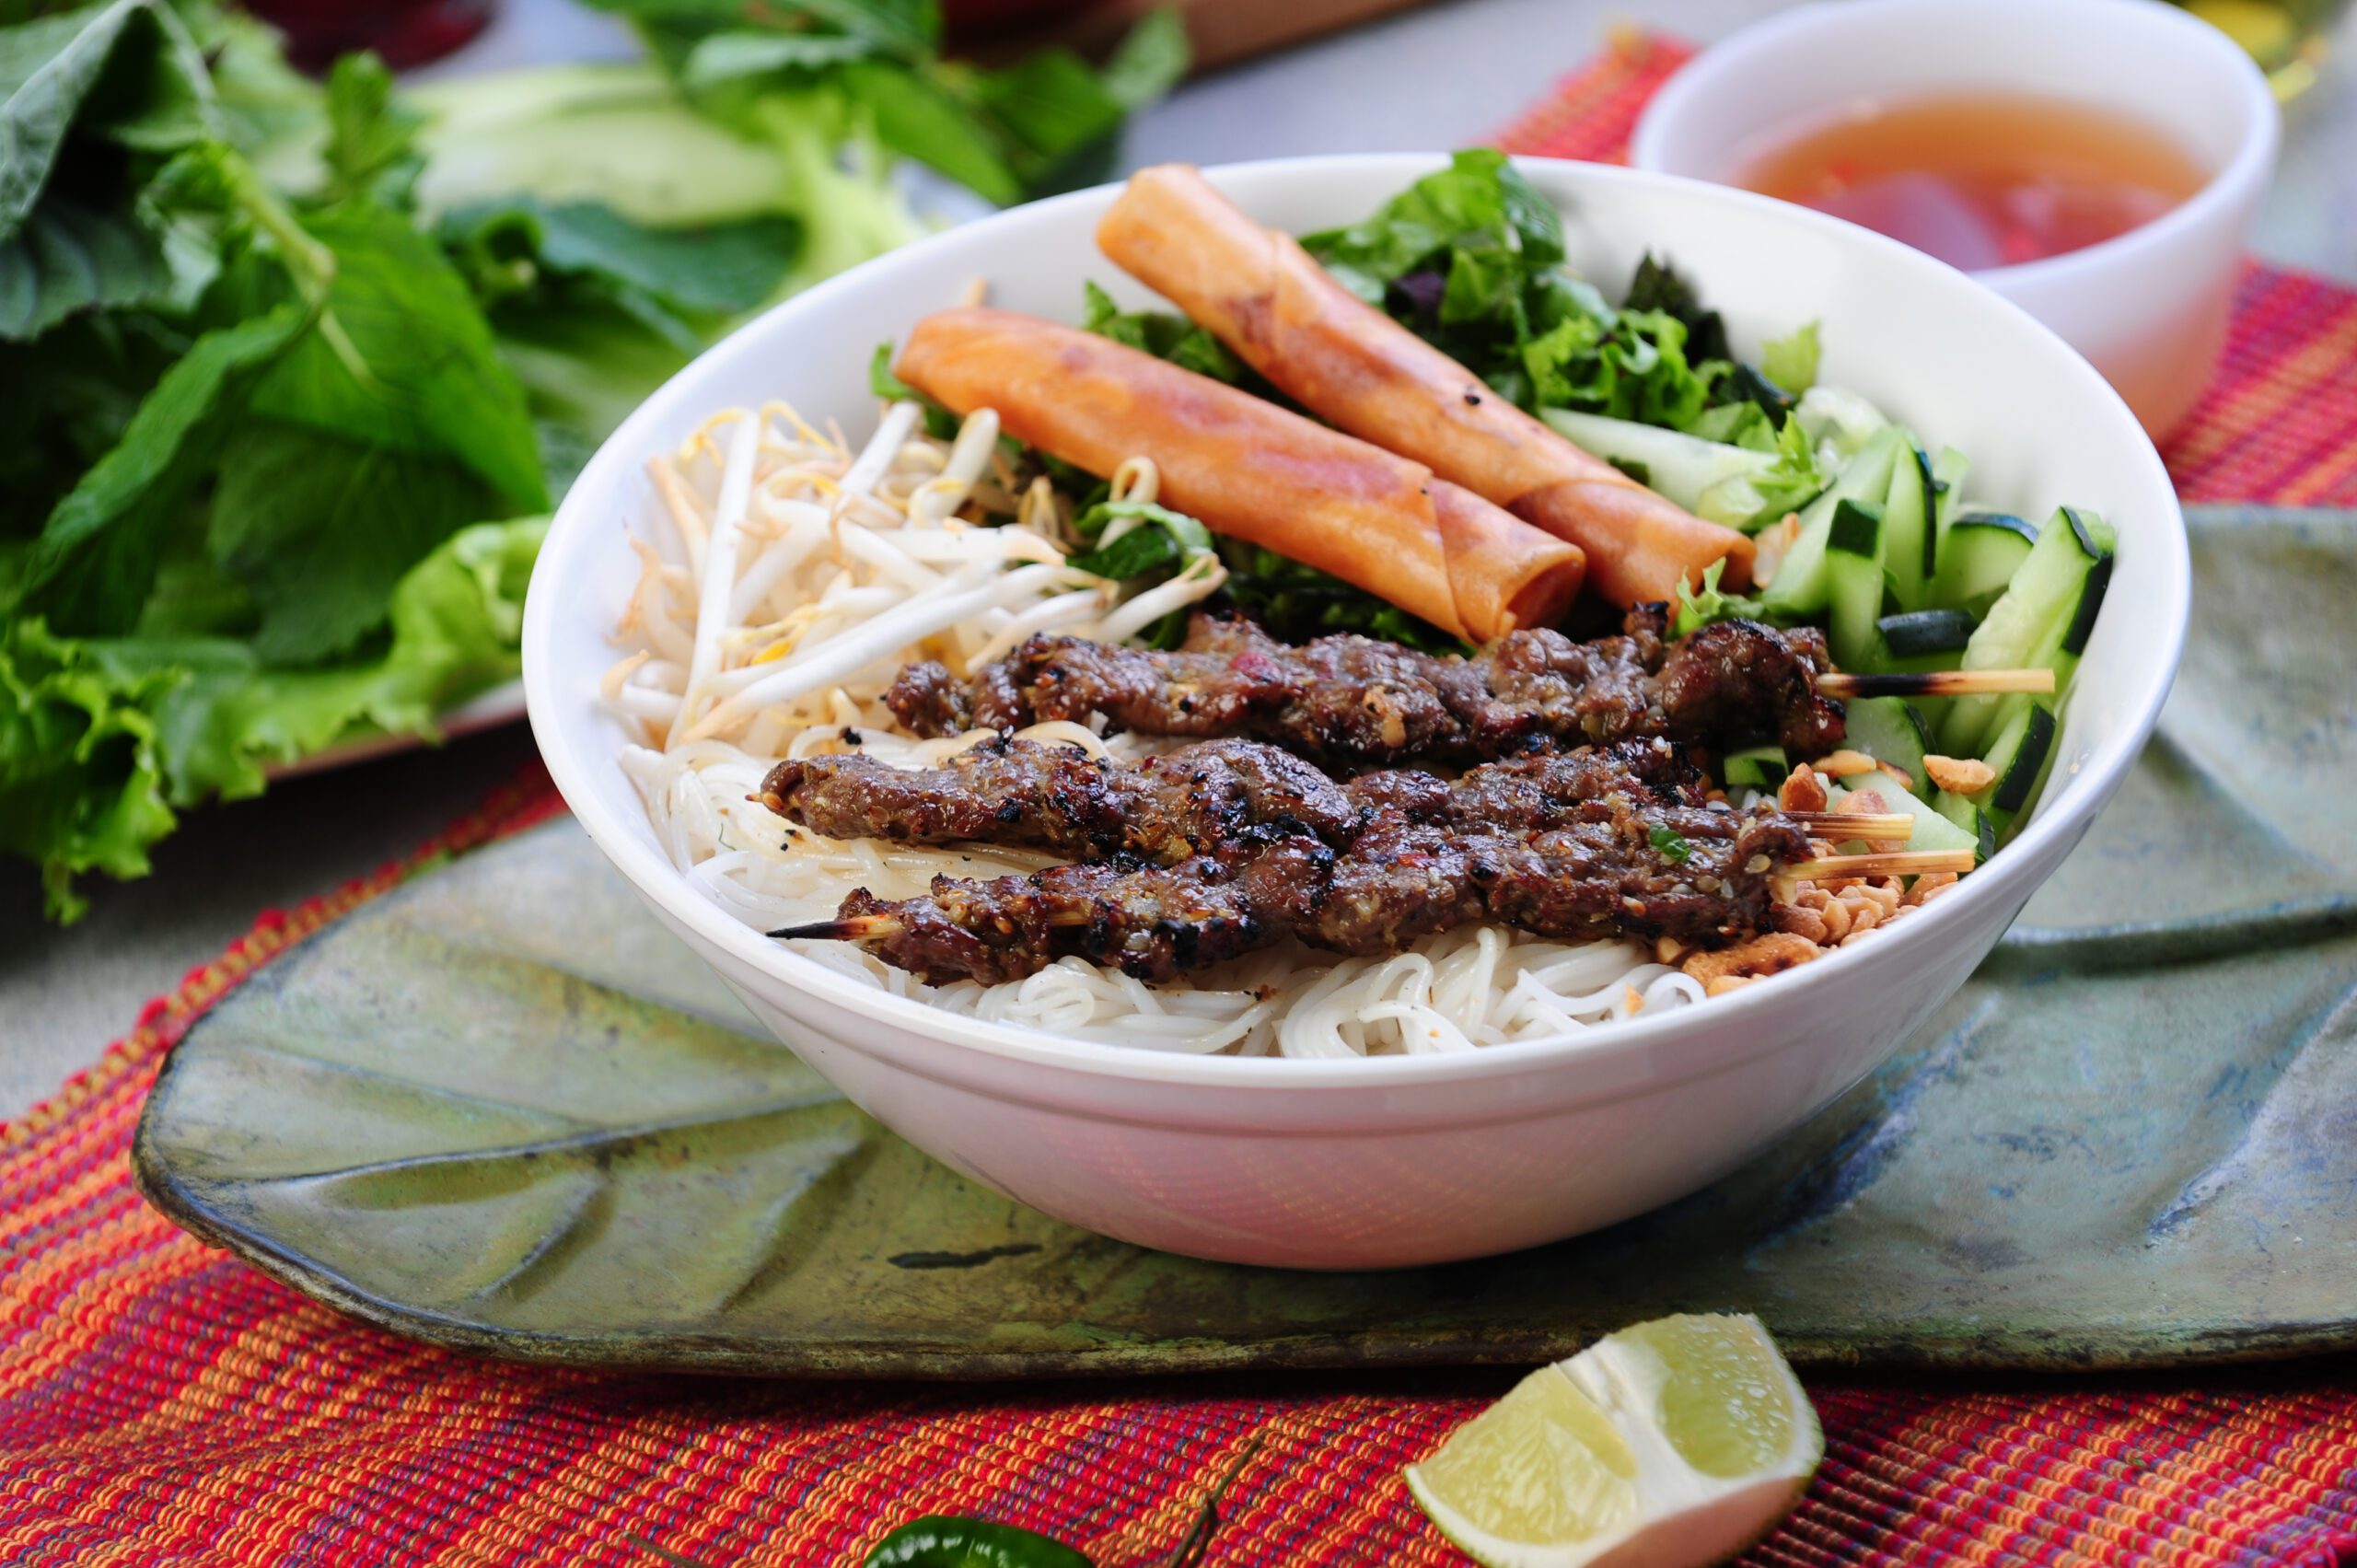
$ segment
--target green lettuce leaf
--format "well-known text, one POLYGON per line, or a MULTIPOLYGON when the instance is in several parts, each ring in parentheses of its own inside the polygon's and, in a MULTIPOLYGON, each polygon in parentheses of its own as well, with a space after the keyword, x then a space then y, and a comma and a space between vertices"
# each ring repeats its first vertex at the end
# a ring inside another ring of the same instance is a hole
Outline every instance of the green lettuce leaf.
POLYGON ((1688 360, 1685 324, 1666 312, 1622 310, 1600 316, 1588 311, 1569 315, 1525 346, 1519 357, 1536 406, 1570 408, 1684 430, 1705 412, 1711 386, 1688 360))
POLYGON ((37 207, 72 136, 93 135, 152 152, 186 145, 215 129, 208 78, 192 40, 174 12, 157 0, 111 0, 0 29, 0 241, 11 238, 37 207))
POLYGON ((1805 392, 1814 385, 1817 376, 1820 352, 1817 323, 1811 320, 1782 339, 1772 340, 1762 345, 1759 368, 1767 378, 1794 395, 1805 392))
POLYGON ((29 342, 76 314, 190 299, 210 259, 179 254, 173 247, 166 215, 148 210, 140 199, 152 158, 210 134, 218 124, 202 57, 174 11, 147 0, 115 0, 0 29, 0 341, 29 342))
POLYGON ((1724 561, 1714 563, 1704 571, 1699 593, 1683 581, 1678 587, 1676 606, 1670 627, 1672 638, 1684 638, 1702 627, 1717 621, 1735 619, 1758 619, 1763 612, 1762 601, 1757 598, 1725 593, 1718 587, 1724 565, 1724 561))
POLYGON ((15 620, 0 631, 0 849, 39 864, 52 917, 70 921, 87 907, 74 887, 74 877, 95 870, 121 879, 142 876, 149 869, 147 848, 174 827, 175 818, 166 802, 150 706, 180 679, 167 670, 121 677, 96 666, 75 645, 52 638, 39 618, 15 620))
POLYGON ((1423 177, 1360 224, 1303 237, 1302 242, 1336 277, 1371 304, 1384 305, 1387 285, 1415 272, 1436 272, 1445 278, 1464 265, 1473 280, 1461 286, 1460 312, 1478 296, 1508 312, 1521 305, 1508 286, 1561 265, 1566 256, 1560 217, 1498 151, 1470 148, 1454 153, 1449 168, 1423 177))
POLYGON ((379 731, 431 735, 434 714, 515 674, 523 594, 546 522, 538 518, 474 527, 452 537, 403 576, 392 596, 389 641, 377 656, 343 667, 287 672, 264 669, 245 643, 222 637, 75 639, 57 635, 38 617, 17 619, 0 631, 0 849, 40 864, 52 917, 71 921, 87 907, 75 878, 94 871, 122 880, 147 873, 149 847, 176 826, 176 810, 214 796, 248 796, 262 789, 268 767, 314 753, 336 742, 379 731))

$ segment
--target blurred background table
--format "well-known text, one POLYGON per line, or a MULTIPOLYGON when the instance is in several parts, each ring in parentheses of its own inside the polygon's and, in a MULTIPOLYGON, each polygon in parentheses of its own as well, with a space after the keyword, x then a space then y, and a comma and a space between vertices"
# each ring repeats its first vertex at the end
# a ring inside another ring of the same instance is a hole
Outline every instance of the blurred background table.
MULTIPOLYGON (((528 732, 518 725, 426 750, 284 783, 259 799, 196 811, 157 851, 156 875, 136 883, 94 887, 96 908, 79 925, 61 931, 43 922, 34 877, 13 862, 0 879, 0 1119, 19 1114, 132 1025, 141 999, 164 991, 247 928, 258 912, 324 891, 418 845, 522 767, 533 754, 528 732)), ((1129 165, 1179 159, 1206 163, 1307 153, 1463 145, 1494 132, 1600 45, 1606 28, 1637 10, 1625 0, 1448 0, 1190 82, 1133 123, 1124 149, 1129 165)), ((2324 78, 2289 111, 2283 162, 2258 236, 2266 257, 2357 282, 2357 15, 2343 20, 2324 78)), ((472 44, 422 75, 458 74, 550 60, 627 57, 634 44, 616 20, 566 0, 504 0, 493 26, 472 44)), ((1658 0, 1641 8, 1645 24, 1707 41, 1781 7, 1776 0, 1658 0)))

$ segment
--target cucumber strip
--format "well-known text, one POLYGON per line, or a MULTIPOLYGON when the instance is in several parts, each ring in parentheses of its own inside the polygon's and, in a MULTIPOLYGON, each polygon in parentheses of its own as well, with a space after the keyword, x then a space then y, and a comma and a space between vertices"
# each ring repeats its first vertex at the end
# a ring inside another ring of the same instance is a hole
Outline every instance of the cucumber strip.
POLYGON ((1881 411, 1857 393, 1820 383, 1805 391, 1794 411, 1805 434, 1821 451, 1829 451, 1837 459, 1855 458, 1875 435, 1888 427, 1891 422, 1881 411))
POLYGON ((1689 511, 1697 511, 1705 492, 1731 478, 1747 478, 1775 467, 1777 456, 1704 439, 1669 429, 1576 411, 1551 408, 1539 410, 1541 420, 1585 450, 1609 462, 1643 464, 1646 486, 1689 511))
MULTIPOLYGON (((2059 695, 2079 661, 2070 644, 2083 649, 2108 583, 2113 533, 2097 516, 2066 507, 2060 509, 1967 646, 1960 668, 2054 668, 2059 695)), ((1999 729, 2020 711, 2022 698, 1975 696, 1956 699, 1940 735, 1945 751, 1955 756, 1985 755, 1999 729)))
POLYGON ((1780 747, 1762 747, 1729 753, 1723 759, 1722 767, 1725 786, 1731 794, 1745 789, 1755 789, 1771 793, 1778 789, 1791 771, 1784 752, 1780 747))
POLYGON ((1985 759, 1996 772, 1996 779, 1972 798, 1993 817, 2003 834, 2035 800, 2038 787, 2051 762, 2059 726, 2052 708, 2041 699, 2027 699, 1997 737, 1985 759))
POLYGON ((1880 501, 1887 493, 1895 459, 1902 444, 1898 431, 1887 427, 1871 436, 1836 482, 1799 515, 1797 535, 1763 592, 1763 607, 1771 617, 1791 621, 1809 619, 1825 610, 1829 593, 1826 547, 1835 513, 1842 502, 1880 501))
POLYGON ((1885 656, 1877 627, 1886 590, 1885 545, 1887 525, 1882 508, 1869 502, 1845 500, 1839 503, 1828 531, 1826 552, 1829 610, 1829 637, 1833 657, 1840 668, 1861 670, 1878 668, 1885 656))
POLYGON ((1884 563, 1899 607, 1908 610, 1922 609, 1928 603, 1930 587, 1936 573, 1936 493, 1932 462, 1926 452, 1910 441, 1898 455, 1885 505, 1886 521, 1884 563))
POLYGON ((1924 760, 1932 742, 1922 721, 1910 703, 1898 697, 1852 699, 1846 703, 1847 718, 1844 746, 1904 771, 1919 788, 1926 784, 1924 760))
POLYGON ((1972 799, 1942 790, 1933 798, 1933 807, 1943 818, 1967 833, 1972 840, 1979 858, 1985 861, 1995 852, 1999 837, 1996 820, 1972 799))
POLYGON ((1848 794, 1861 789, 1870 790, 1884 802, 1887 811, 1906 813, 1915 819, 1914 830, 1905 846, 1909 851, 1943 851, 1971 850, 1980 854, 1980 839, 1977 831, 1961 827, 1879 770, 1875 773, 1856 775, 1838 781, 1842 789, 1830 802, 1837 807, 1848 794))
POLYGON ((1918 610, 1880 618, 1877 628, 1893 658, 1910 658, 1964 651, 1979 622, 1968 613, 1952 609, 1918 610))
MULTIPOLYGON (((1935 498, 1933 523, 1934 536, 1933 547, 1935 563, 1944 566, 1948 546, 1948 538, 1954 523, 1960 512, 1963 482, 1969 467, 1968 459, 1954 447, 1944 447, 1933 461, 1935 498)), ((1926 590, 1936 585, 1937 572, 1926 590)))
POLYGON ((1977 512, 1958 514, 1951 522, 1943 543, 1940 570, 1931 596, 1934 603, 1980 616, 2001 596, 2037 542, 2039 530, 2018 517, 2008 514, 1977 512))

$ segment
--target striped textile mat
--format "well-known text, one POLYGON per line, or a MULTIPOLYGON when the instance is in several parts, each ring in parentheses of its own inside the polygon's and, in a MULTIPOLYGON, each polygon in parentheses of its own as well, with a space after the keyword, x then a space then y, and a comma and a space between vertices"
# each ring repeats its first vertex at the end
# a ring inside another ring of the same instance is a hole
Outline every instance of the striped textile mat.
MULTIPOLYGON (((176 1231, 143 1204, 128 1179, 129 1140, 157 1063, 194 1019, 276 954, 403 880, 562 809, 536 768, 408 860, 290 912, 267 912, 247 936, 141 1012, 135 1029, 52 1100, 0 1132, 0 1564, 346 1564, 850 1565, 891 1525, 923 1512, 976 1512, 1062 1535, 1109 1568, 1157 1562, 1212 1481, 1259 1438, 1229 1493, 1213 1563, 1431 1568, 1464 1561, 1422 1521, 1397 1473, 1511 1382, 1499 1373, 979 1386, 767 1383, 563 1373, 471 1360, 356 1326, 176 1231)), ((1798 1514, 1745 1560, 1755 1564, 2357 1564, 2357 1367, 2313 1364, 2184 1379, 1871 1383, 1813 1377, 1829 1458, 1798 1514)), ((2350 447, 2357 409, 2357 304, 2316 280, 2254 267, 2224 376, 2169 452, 2189 498, 2357 502, 2350 447)), ((1518 150, 1608 157, 1678 46, 1631 37, 1573 77, 1504 139, 1518 150)))

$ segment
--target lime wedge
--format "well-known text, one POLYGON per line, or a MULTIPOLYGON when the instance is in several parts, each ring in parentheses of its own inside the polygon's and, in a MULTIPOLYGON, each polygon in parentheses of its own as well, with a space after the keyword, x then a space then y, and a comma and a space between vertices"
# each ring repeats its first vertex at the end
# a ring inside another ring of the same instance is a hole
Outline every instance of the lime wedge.
POLYGON ((1683 1316, 1660 1319, 1613 1334, 1572 1359, 1537 1371, 1405 1475, 1411 1493, 1446 1537, 1487 1568, 1700 1568, 1733 1557, 1775 1527, 1797 1501, 1822 1456, 1821 1434, 1807 1399, 1760 1323, 1749 1316, 1683 1316))

